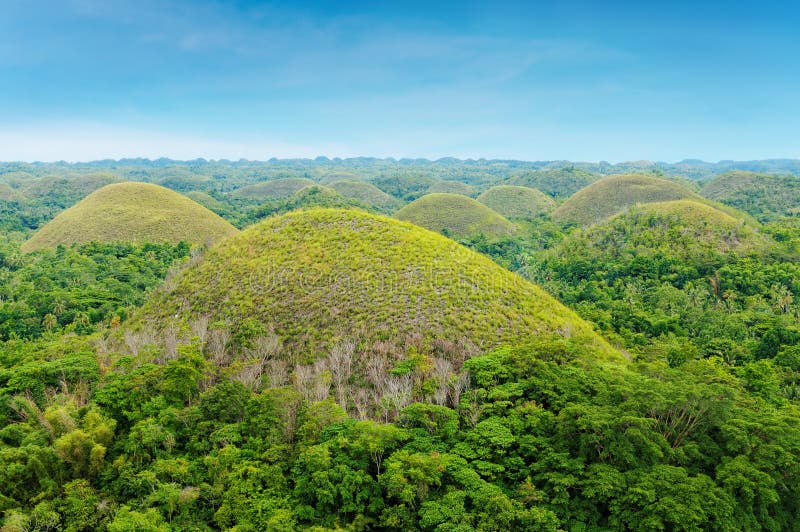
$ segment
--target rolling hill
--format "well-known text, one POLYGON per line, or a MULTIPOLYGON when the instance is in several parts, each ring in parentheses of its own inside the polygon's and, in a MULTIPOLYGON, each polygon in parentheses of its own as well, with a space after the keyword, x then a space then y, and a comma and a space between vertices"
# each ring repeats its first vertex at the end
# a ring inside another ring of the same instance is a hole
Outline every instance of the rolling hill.
POLYGON ((296 193, 307 186, 316 184, 313 180, 305 178, 283 178, 245 186, 229 193, 230 197, 240 199, 258 201, 265 201, 286 198, 296 193))
POLYGON ((109 184, 121 181, 119 177, 110 173, 101 172, 82 175, 61 177, 44 177, 25 182, 20 190, 24 197, 60 207, 65 208, 72 205, 97 190, 109 184))
POLYGON ((175 242, 184 241, 200 244, 214 241, 234 234, 238 231, 225 220, 187 197, 158 185, 142 183, 127 182, 108 185, 94 192, 75 205, 60 214, 34 234, 22 247, 23 251, 28 252, 39 249, 92 241, 109 242, 114 241, 137 242, 175 242))
POLYGON ((508 220, 488 207, 471 198, 456 194, 437 193, 423 196, 402 208, 395 215, 398 219, 411 222, 419 226, 456 238, 463 238, 482 234, 491 238, 498 238, 512 235, 516 230, 516 226, 508 220))
POLYGON ((522 186, 498 185, 487 190, 478 197, 477 201, 485 205, 505 217, 512 218, 533 219, 554 209, 556 205, 552 198, 538 190, 522 186))
POLYGON ((544 334, 559 334, 582 340, 590 353, 616 359, 620 356, 588 324, 539 288, 481 256, 436 233, 391 218, 352 210, 314 209, 271 217, 212 247, 201 262, 185 269, 171 286, 156 293, 127 326, 132 331, 149 326, 166 326, 174 316, 181 328, 200 316, 212 322, 227 321, 234 327, 251 320, 276 333, 283 341, 291 357, 304 357, 318 353, 339 338, 354 338, 362 345, 394 345, 410 335, 419 337, 428 346, 432 340, 463 341, 483 348, 508 342, 522 342, 544 334))
POLYGON ((474 187, 459 181, 439 181, 430 186, 427 191, 426 194, 442 193, 460 194, 466 196, 473 197, 475 193, 474 187))
POLYGON ((761 221, 768 221, 780 216, 795 215, 800 211, 800 177, 789 175, 783 175, 761 174, 752 172, 736 171, 718 176, 706 184, 701 191, 701 195, 705 197, 739 209, 752 215, 761 221))
POLYGON ((575 223, 585 226, 598 222, 638 203, 647 203, 686 199, 701 199, 698 195, 679 183, 640 174, 623 174, 606 177, 578 191, 551 214, 554 220, 563 223, 575 223))
POLYGON ((354 199, 366 205, 372 206, 383 212, 390 213, 402 206, 400 200, 384 192, 374 185, 370 183, 362 181, 345 180, 332 183, 330 187, 335 190, 344 197, 354 199))
POLYGON ((672 261, 679 261, 686 265, 711 263, 714 256, 719 256, 734 252, 740 255, 767 250, 772 242, 759 232, 757 227, 711 206, 692 200, 676 200, 672 201, 641 204, 571 235, 555 248, 555 254, 564 257, 579 257, 583 260, 630 260, 656 256, 670 257, 672 261))
POLYGON ((588 185, 598 180, 601 176, 580 168, 568 167, 530 171, 509 177, 503 184, 528 187, 536 189, 554 197, 561 198, 568 197, 588 185))

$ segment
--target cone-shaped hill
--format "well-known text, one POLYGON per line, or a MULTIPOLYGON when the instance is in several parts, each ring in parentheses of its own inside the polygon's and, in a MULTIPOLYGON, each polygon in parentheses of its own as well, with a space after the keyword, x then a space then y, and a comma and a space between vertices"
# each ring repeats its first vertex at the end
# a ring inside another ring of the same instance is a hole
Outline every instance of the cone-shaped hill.
POLYGON ((230 193, 231 198, 259 201, 265 201, 286 198, 291 196, 308 186, 316 184, 313 180, 305 178, 282 178, 242 187, 230 193))
POLYGON ((613 359, 621 357, 586 322, 539 288, 491 261, 436 233, 387 217, 354 210, 332 209, 311 209, 269 218, 212 247, 201 261, 184 270, 170 287, 157 291, 127 325, 129 331, 153 327, 189 330, 198 316, 209 322, 229 322, 234 329, 240 324, 254 321, 278 335, 283 341, 288 356, 300 357, 318 354, 340 338, 349 338, 368 348, 376 342, 394 346, 412 334, 428 343, 441 339, 485 348, 508 342, 520 343, 545 334, 561 334, 582 342, 588 354, 613 359))
POLYGON ((735 171, 718 176, 705 185, 701 192, 704 197, 721 202, 749 213, 763 222, 780 216, 800 214, 800 177, 789 175, 774 175, 740 171, 735 171))
POLYGON ((515 225, 501 215, 486 206, 471 198, 458 194, 436 193, 426 195, 412 202, 401 209, 395 214, 397 218, 454 238, 463 238, 482 234, 491 238, 499 238, 512 235, 517 229, 515 225))
POLYGON ((444 193, 459 194, 472 197, 475 193, 475 189, 471 186, 465 183, 458 181, 439 181, 430 186, 427 191, 427 194, 440 193, 444 193))
POLYGON ((536 189, 520 186, 500 185, 491 188, 481 194, 476 200, 498 213, 508 218, 532 219, 549 212, 555 208, 555 201, 549 196, 536 189))
POLYGON ((684 199, 701 199, 698 195, 679 183, 638 174, 625 174, 610 176, 591 184, 577 192, 552 213, 553 220, 564 223, 576 223, 584 226, 593 224, 622 211, 627 207, 642 203, 660 202, 684 199))
POLYGON ((22 251, 29 252, 39 249, 94 241, 109 242, 114 241, 137 242, 173 242, 208 243, 234 234, 238 231, 229 223, 214 213, 183 195, 158 185, 143 183, 126 182, 108 185, 94 192, 73 206, 58 215, 23 244, 22 251))
POLYGON ((690 200, 671 201, 642 204, 571 235, 553 250, 555 254, 564 257, 578 257, 591 260, 627 260, 658 255, 686 265, 713 262, 712 258, 734 252, 740 255, 767 250, 771 241, 748 222, 734 217, 709 205, 690 200))
POLYGON ((365 181, 343 180, 331 184, 330 187, 335 190, 344 197, 353 199, 384 212, 392 212, 401 206, 401 201, 384 192, 374 185, 365 181))

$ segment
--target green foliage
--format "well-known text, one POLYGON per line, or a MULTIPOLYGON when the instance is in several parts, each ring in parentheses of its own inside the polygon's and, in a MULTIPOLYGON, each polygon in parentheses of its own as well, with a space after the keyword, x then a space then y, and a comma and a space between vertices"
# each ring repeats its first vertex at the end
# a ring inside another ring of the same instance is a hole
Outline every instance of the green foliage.
POLYGON ((793 175, 780 175, 760 174, 752 172, 734 171, 717 176, 703 187, 701 194, 705 197, 739 209, 752 215, 761 221, 770 221, 786 215, 797 215, 800 211, 800 179, 793 175))
POLYGON ((209 243, 236 233, 236 229, 217 215, 188 198, 170 190, 156 185, 139 183, 118 183, 103 187, 60 214, 22 245, 22 251, 28 252, 76 243, 101 242, 168 242, 177 243, 183 241, 199 244, 209 243))
POLYGON ((598 180, 601 176, 586 170, 577 168, 573 165, 568 165, 561 168, 555 168, 524 172, 510 177, 502 185, 521 186, 538 190, 554 197, 561 198, 569 197, 579 190, 598 180))
MULTIPOLYGON (((22 255, 13 239, 0 242, 1 326, 10 339, 0 342, 0 529, 5 530, 629 530, 795 530, 800 509, 800 357, 798 235, 791 219, 776 219, 763 229, 747 218, 694 200, 640 205, 593 227, 569 232, 542 218, 520 221, 521 231, 501 240, 472 237, 465 243, 537 279, 627 348, 628 364, 584 322, 539 289, 444 237, 391 219, 353 211, 313 210, 272 218, 217 246, 154 296, 136 323, 143 331, 125 337, 135 355, 123 356, 112 350, 132 328, 118 323, 189 249, 187 245, 90 244, 22 255), (383 409, 366 409, 359 401, 372 396, 383 409)), ((118 162, 117 171, 219 195, 228 178, 240 185, 296 173, 316 180, 400 175, 424 167, 435 180, 460 179, 480 187, 502 175, 533 168, 510 161, 324 160, 311 162, 227 163, 118 162)), ((0 165, 24 171, 5 177, 15 197, 26 183, 60 166, 0 165)), ((651 163, 628 163, 630 167, 665 168, 651 163)), ((611 164, 579 166, 607 172, 611 164)))
POLYGON ((238 189, 230 193, 230 196, 237 199, 253 201, 264 201, 281 199, 286 198, 295 194, 304 188, 316 184, 313 180, 305 178, 282 178, 246 186, 238 189))
POLYGON ((0 276, 4 281, 0 287, 0 339, 19 338, 34 338, 64 330, 84 334, 90 332, 101 323, 119 322, 131 308, 142 304, 148 291, 163 280, 172 266, 189 255, 190 248, 186 243, 166 244, 89 243, 69 248, 59 247, 54 250, 44 250, 24 256, 0 267, 0 276))

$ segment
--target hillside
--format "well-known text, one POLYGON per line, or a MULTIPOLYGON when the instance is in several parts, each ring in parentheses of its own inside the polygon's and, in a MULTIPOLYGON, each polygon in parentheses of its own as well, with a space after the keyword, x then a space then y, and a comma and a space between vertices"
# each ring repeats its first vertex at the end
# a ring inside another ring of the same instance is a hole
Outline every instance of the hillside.
POLYGON ((428 194, 437 193, 443 193, 460 194, 466 196, 473 197, 475 193, 474 187, 459 181, 441 181, 436 183, 435 183, 429 187, 426 193, 428 194))
POLYGON ((155 294, 128 326, 134 329, 153 323, 165 326, 173 315, 184 325, 203 315, 212 322, 227 321, 235 326, 250 319, 277 333, 294 356, 313 354, 325 349, 337 337, 353 338, 366 347, 380 340, 385 346, 401 343, 409 336, 419 335, 427 346, 435 339, 485 347, 512 341, 521 342, 541 334, 559 332, 583 340, 589 350, 608 357, 617 356, 589 325, 536 286, 442 236, 405 222, 352 210, 316 209, 270 218, 213 247, 200 263, 183 271, 171 288, 155 294))
POLYGON ((398 219, 411 222, 419 226, 456 238, 462 238, 482 234, 491 238, 508 237, 516 231, 516 226, 501 215, 475 200, 462 195, 438 193, 426 195, 405 206, 395 214, 398 219))
POLYGON ((579 257, 583 260, 596 259, 602 261, 640 259, 657 255, 670 257, 671 261, 680 261, 687 265, 713 262, 712 257, 734 252, 740 255, 766 250, 770 241, 758 232, 757 228, 711 206, 691 200, 677 200, 675 201, 641 204, 570 236, 556 248, 555 253, 563 257, 579 257))
POLYGON ((491 188, 478 196, 477 201, 485 205, 496 212, 508 218, 532 219, 549 212, 556 207, 555 201, 549 196, 536 189, 520 186, 500 185, 491 188))
POLYGON ((696 198, 700 196, 678 183, 639 174, 621 174, 607 177, 588 186, 577 192, 552 213, 553 220, 563 223, 575 223, 586 226, 595 223, 611 216, 630 206, 637 204, 696 198))
POLYGON ((568 167, 531 171, 509 177, 503 184, 528 187, 536 189, 554 197, 563 198, 570 196, 579 190, 598 180, 601 176, 580 168, 568 167))
POLYGON ((21 194, 29 199, 37 200, 47 204, 53 205, 63 208, 70 206, 97 190, 111 183, 119 182, 120 178, 110 173, 92 173, 84 175, 59 177, 49 176, 22 182, 21 194))
POLYGON ((288 198, 269 201, 259 206, 253 214, 256 221, 270 215, 281 214, 296 210, 303 210, 317 207, 332 208, 353 208, 370 210, 371 207, 355 199, 345 197, 332 188, 323 185, 313 184, 303 188, 288 198))
POLYGON ((398 199, 384 192, 374 185, 363 181, 344 180, 332 183, 330 187, 335 190, 344 197, 353 199, 387 213, 392 212, 400 207, 401 203, 398 199))
POLYGON ((184 241, 200 244, 217 240, 234 234, 238 231, 222 218, 188 198, 158 185, 128 182, 108 185, 94 192, 72 207, 63 212, 34 234, 22 247, 22 251, 29 252, 39 249, 92 241, 109 242, 115 241, 134 242, 175 242, 184 241))
POLYGON ((245 186, 234 191, 229 194, 232 198, 249 200, 262 201, 272 200, 285 198, 294 194, 307 186, 316 184, 311 179, 303 178, 283 178, 245 186))
POLYGON ((736 171, 718 176, 706 184, 701 191, 701 195, 705 197, 739 209, 752 215, 761 221, 768 221, 780 216, 795 215, 800 212, 800 178, 792 175, 781 175, 761 174, 752 172, 736 171))
POLYGON ((405 201, 412 201, 424 195, 426 192, 437 180, 429 175, 397 175, 378 178, 372 181, 380 189, 390 195, 405 201))

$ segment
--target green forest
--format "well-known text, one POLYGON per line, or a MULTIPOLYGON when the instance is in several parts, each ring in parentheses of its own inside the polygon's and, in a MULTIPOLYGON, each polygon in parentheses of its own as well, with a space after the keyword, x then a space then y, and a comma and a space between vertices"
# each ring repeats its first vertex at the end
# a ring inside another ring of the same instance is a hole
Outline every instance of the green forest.
POLYGON ((800 166, 785 160, 709 164, 528 162, 502 160, 316 159, 253 161, 118 160, 83 164, 0 163, 0 531, 364 530, 439 531, 717 531, 800 531, 800 166))

